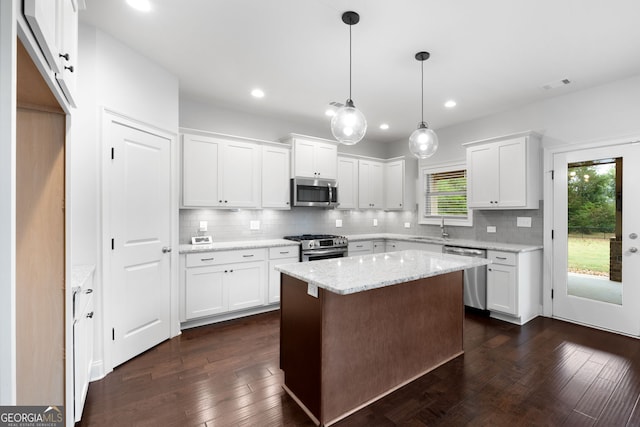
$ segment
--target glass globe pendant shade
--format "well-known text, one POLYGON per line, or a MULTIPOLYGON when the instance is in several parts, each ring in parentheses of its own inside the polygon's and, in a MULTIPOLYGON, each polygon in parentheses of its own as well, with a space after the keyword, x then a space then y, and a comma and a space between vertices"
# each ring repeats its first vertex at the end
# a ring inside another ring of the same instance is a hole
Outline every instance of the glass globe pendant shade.
POLYGON ((347 145, 353 145, 358 143, 365 135, 367 127, 367 122, 362 112, 355 107, 351 99, 346 101, 346 105, 340 108, 332 118, 331 123, 331 132, 338 142, 347 145))
POLYGON ((426 122, 421 122, 416 130, 410 135, 409 142, 409 149, 413 155, 420 159, 425 159, 431 157, 437 151, 439 143, 438 142, 438 138, 435 132, 427 127, 426 122))

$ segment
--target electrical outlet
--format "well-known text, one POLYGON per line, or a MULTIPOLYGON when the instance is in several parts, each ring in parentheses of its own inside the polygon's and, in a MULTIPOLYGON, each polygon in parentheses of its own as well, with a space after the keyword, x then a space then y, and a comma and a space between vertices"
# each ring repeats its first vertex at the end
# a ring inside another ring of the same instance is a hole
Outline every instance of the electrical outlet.
POLYGON ((496 233, 496 226, 487 226, 487 233, 496 233))
POLYGON ((530 217, 517 217, 517 227, 524 227, 531 228, 532 224, 532 218, 530 217))
POLYGON ((208 227, 208 222, 206 221, 200 221, 199 226, 199 231, 203 232, 207 231, 208 227))
POLYGON ((409 222, 405 222, 404 224, 404 228, 409 228, 411 227, 411 223, 409 222))
POLYGON ((259 230, 260 228, 260 221, 258 220, 251 220, 250 223, 250 230, 259 230))
POLYGON ((378 226, 378 221, 375 217, 373 220, 373 226, 376 227, 378 226))
POLYGON ((342 220, 340 219, 336 219, 336 227, 338 228, 342 227, 342 220))

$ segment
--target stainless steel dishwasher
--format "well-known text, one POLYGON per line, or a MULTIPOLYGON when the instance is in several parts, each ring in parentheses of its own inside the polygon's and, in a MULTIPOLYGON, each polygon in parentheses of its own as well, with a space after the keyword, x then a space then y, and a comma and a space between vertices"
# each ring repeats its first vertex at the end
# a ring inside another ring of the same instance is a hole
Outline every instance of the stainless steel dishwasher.
MULTIPOLYGON (((464 302, 465 306, 486 310, 486 291, 487 283, 486 266, 481 266, 464 270, 464 302)), ((473 257, 486 258, 486 250, 462 247, 447 246, 443 246, 443 253, 473 257)))

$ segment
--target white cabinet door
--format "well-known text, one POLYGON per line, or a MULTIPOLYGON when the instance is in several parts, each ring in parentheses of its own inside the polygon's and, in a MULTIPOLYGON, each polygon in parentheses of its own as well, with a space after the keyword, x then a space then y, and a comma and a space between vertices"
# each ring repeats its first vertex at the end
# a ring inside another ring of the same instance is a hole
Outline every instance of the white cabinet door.
POLYGON ((261 176, 260 151, 260 146, 254 144, 242 142, 229 141, 224 144, 222 161, 218 164, 222 171, 222 195, 221 193, 222 206, 226 207, 241 208, 255 208, 260 206, 260 182, 261 176))
POLYGON ((48 63, 50 68, 56 73, 61 73, 59 58, 60 49, 59 44, 59 0, 24 0, 24 15, 31 28, 43 54, 48 63))
POLYGON ((332 143, 319 141, 307 140, 299 138, 293 139, 294 163, 294 177, 300 177, 330 179, 337 179, 337 145, 332 143))
POLYGON ((294 258, 285 258, 274 260, 269 261, 269 279, 268 304, 276 303, 280 301, 280 295, 281 273, 275 269, 276 266, 284 264, 296 263, 299 262, 299 257, 297 256, 294 258))
POLYGON ((79 316, 74 322, 73 332, 74 350, 74 406, 75 422, 80 421, 88 390, 93 359, 94 323, 94 305, 92 295, 89 295, 86 305, 79 316))
POLYGON ((487 310, 496 311, 516 316, 518 315, 517 292, 516 267, 496 264, 488 265, 487 272, 487 310))
POLYGON ((404 166, 404 160, 393 161, 384 165, 385 178, 384 183, 385 209, 390 210, 402 210, 404 206, 404 179, 405 175, 404 166))
POLYGON ((298 139, 294 139, 294 176, 299 177, 317 178, 317 172, 315 162, 315 142, 298 139))
POLYGON ((373 244, 373 253, 382 253, 386 252, 386 245, 385 241, 381 240, 379 241, 374 241, 373 244))
POLYGON ((380 162, 365 160, 359 160, 359 171, 358 190, 359 208, 364 209, 384 209, 384 190, 383 186, 384 178, 384 165, 380 162))
POLYGON ((262 154, 262 208, 285 209, 290 209, 290 182, 289 178, 290 162, 290 150, 286 148, 268 146, 264 146, 262 154))
POLYGON ((182 188, 183 206, 212 207, 221 206, 220 184, 218 178, 218 165, 222 149, 222 141, 212 138, 193 135, 183 135, 182 154, 182 188))
POLYGON ((498 182, 499 194, 498 205, 501 207, 520 207, 526 204, 527 185, 526 178, 527 167, 526 156, 526 146, 524 138, 507 141, 498 144, 497 151, 499 170, 499 184, 498 182))
POLYGON ((223 266, 206 267, 190 268, 186 269, 185 284, 185 318, 188 320, 223 313, 228 311, 228 294, 225 284, 225 279, 227 267, 223 266))
POLYGON ((343 157, 338 157, 338 170, 337 172, 339 209, 354 209, 358 208, 358 160, 353 158, 343 157))
POLYGON ((60 71, 56 73, 56 78, 68 101, 71 106, 76 107, 75 97, 77 74, 78 28, 78 12, 72 0, 60 0, 60 46, 60 54, 58 55, 60 71))
POLYGON ((229 265, 225 272, 225 285, 228 289, 229 310, 232 311, 263 305, 265 302, 265 262, 249 262, 229 265))
POLYGON ((319 178, 328 179, 337 179, 337 146, 333 144, 318 142, 317 141, 315 154, 316 168, 319 178))
POLYGON ((489 145, 467 148, 468 200, 468 207, 473 208, 494 207, 499 199, 498 189, 498 177, 499 177, 496 151, 495 147, 489 145))

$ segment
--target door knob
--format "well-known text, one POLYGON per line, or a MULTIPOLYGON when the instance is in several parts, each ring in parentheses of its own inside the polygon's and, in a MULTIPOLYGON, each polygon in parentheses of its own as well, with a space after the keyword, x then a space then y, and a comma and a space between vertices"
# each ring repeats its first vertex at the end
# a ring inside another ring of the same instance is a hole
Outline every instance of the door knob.
POLYGON ((162 252, 165 253, 170 253, 172 249, 170 248, 172 247, 168 247, 166 246, 162 248, 162 252))
POLYGON ((635 247, 631 247, 630 249, 629 247, 629 251, 632 253, 635 253, 639 250, 635 247))

